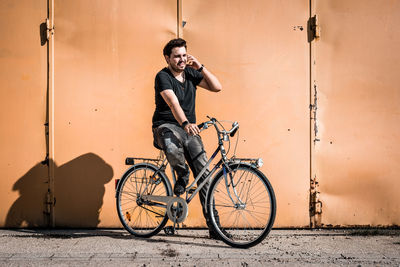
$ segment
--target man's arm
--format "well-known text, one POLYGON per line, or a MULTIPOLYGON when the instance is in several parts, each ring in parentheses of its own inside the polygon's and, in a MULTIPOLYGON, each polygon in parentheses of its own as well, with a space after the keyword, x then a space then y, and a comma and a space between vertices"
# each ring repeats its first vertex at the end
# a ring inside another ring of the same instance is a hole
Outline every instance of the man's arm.
MULTIPOLYGON (((204 78, 201 81, 198 85, 199 86, 213 92, 218 92, 222 90, 222 86, 217 77, 210 72, 206 67, 203 67, 202 73, 204 78)), ((202 67, 201 66, 200 62, 194 57, 192 55, 188 55, 188 61, 192 61, 192 67, 197 70, 202 67)))
MULTIPOLYGON (((183 122, 187 121, 187 119, 182 108, 181 107, 177 98, 175 94, 172 89, 166 89, 168 90, 164 90, 160 93, 166 103, 167 103, 171 110, 175 119, 176 119, 181 126, 183 122)), ((196 135, 200 133, 200 131, 197 125, 190 123, 186 125, 184 129, 187 133, 192 135, 196 135)))
POLYGON ((198 86, 199 86, 213 92, 218 92, 222 90, 222 86, 216 76, 211 73, 206 67, 203 67, 203 69, 202 73, 204 77, 198 86))

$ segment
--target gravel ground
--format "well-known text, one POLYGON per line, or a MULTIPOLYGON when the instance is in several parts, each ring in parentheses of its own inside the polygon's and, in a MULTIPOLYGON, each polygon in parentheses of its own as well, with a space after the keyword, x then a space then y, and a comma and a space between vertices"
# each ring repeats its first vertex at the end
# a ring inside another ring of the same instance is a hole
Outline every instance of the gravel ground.
POLYGON ((167 236, 161 233, 154 237, 147 239, 139 239, 133 237, 123 230, 103 229, 105 230, 0 230, 0 266, 39 266, 48 265, 71 266, 81 265, 102 266, 211 266, 262 266, 285 265, 296 266, 305 265, 328 266, 339 265, 362 266, 400 266, 400 230, 371 229, 367 230, 272 230, 268 237, 260 244, 250 249, 233 249, 222 242, 209 239, 207 230, 179 230, 176 236, 167 236))

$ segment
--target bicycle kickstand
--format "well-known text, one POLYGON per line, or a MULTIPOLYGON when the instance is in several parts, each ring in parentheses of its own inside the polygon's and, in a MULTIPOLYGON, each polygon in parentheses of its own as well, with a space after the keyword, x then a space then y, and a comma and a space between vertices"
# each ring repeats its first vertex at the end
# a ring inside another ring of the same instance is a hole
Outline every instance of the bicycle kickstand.
POLYGON ((175 235, 177 233, 177 229, 181 228, 179 227, 179 223, 176 223, 176 212, 177 214, 176 209, 173 214, 174 215, 174 219, 173 222, 174 222, 173 226, 168 226, 164 228, 164 231, 166 235, 175 235))

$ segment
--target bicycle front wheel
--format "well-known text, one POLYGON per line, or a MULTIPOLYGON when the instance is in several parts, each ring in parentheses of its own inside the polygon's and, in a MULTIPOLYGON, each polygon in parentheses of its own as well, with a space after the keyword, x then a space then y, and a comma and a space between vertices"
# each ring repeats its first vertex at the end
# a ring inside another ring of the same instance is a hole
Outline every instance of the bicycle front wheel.
POLYGON ((222 241, 231 246, 241 248, 247 248, 256 245, 262 241, 270 231, 274 222, 276 211, 276 202, 274 193, 271 185, 266 177, 257 169, 249 165, 242 164, 230 165, 227 171, 218 173, 211 183, 208 194, 207 203, 208 216, 210 217, 214 230, 220 237, 222 241))
POLYGON ((172 191, 171 186, 165 175, 161 172, 156 173, 158 168, 151 164, 144 163, 135 165, 126 172, 118 183, 116 198, 117 211, 121 222, 126 230, 132 234, 139 237, 149 237, 155 235, 164 227, 168 220, 166 205, 165 203, 159 203, 152 201, 146 201, 141 197, 144 195, 167 196, 172 196, 172 191))

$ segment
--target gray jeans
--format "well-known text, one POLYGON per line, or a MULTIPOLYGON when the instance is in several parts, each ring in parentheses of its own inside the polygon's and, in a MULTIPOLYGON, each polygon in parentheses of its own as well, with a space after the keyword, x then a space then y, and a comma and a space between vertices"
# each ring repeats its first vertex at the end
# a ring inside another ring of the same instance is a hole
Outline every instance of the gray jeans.
MULTIPOLYGON (((154 142, 163 150, 169 163, 177 173, 178 179, 182 179, 187 186, 189 179, 189 174, 190 174, 188 166, 185 161, 187 161, 195 177, 199 174, 208 161, 201 138, 201 137, 197 135, 195 136, 189 135, 178 125, 166 123, 161 125, 158 127, 153 129, 154 142)), ((208 225, 209 222, 207 216, 206 208, 205 204, 207 191, 210 185, 207 182, 199 192, 200 201, 202 205, 204 217, 205 217, 208 225)), ((209 173, 209 170, 207 170, 198 181, 198 185, 202 183, 209 173)))

